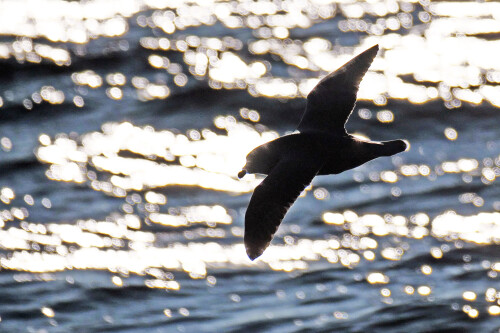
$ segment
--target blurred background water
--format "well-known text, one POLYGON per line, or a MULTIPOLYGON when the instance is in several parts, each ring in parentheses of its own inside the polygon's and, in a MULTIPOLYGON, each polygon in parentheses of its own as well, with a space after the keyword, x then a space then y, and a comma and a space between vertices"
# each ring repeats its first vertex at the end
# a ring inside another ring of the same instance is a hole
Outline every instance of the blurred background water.
POLYGON ((82 0, 3 0, 0 5, 0 332, 285 332, 498 332, 500 328, 500 257, 500 140, 500 4, 496 2, 417 1, 263 0, 254 1, 82 0), (244 213, 252 191, 262 178, 249 175, 239 181, 236 176, 251 148, 294 130, 305 106, 304 97, 320 78, 376 42, 382 48, 363 81, 357 105, 347 125, 349 131, 375 140, 408 139, 412 149, 391 158, 381 158, 339 175, 317 177, 289 212, 270 248, 255 263, 248 260, 242 244, 244 213))

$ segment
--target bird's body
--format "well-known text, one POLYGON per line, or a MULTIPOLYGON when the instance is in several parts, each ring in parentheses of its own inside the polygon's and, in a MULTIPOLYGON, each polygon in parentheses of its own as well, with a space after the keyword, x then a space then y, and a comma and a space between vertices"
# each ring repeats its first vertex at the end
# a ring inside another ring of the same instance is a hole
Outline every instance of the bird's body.
POLYGON ((257 147, 247 155, 247 163, 245 167, 246 172, 251 173, 255 173, 267 175, 280 159, 287 158, 300 161, 304 152, 317 155, 315 158, 322 161, 322 166, 316 175, 323 175, 338 174, 342 172, 359 166, 375 158, 382 156, 392 156, 394 144, 405 149, 407 145, 401 140, 378 142, 366 141, 353 136, 349 134, 339 136, 332 133, 324 133, 306 132, 287 135, 257 147))
POLYGON ((262 183, 256 187, 245 216, 245 235, 244 239, 247 253, 252 260, 260 256, 269 244, 288 209, 316 175, 337 174, 361 165, 379 156, 390 156, 405 150, 408 146, 401 140, 374 142, 359 139, 347 133, 344 126, 354 106, 359 83, 370 65, 378 50, 377 45, 362 53, 334 72, 323 78, 307 97, 307 108, 296 133, 284 136, 255 148, 247 156, 247 163, 238 175, 241 179, 247 172, 268 175, 262 183))

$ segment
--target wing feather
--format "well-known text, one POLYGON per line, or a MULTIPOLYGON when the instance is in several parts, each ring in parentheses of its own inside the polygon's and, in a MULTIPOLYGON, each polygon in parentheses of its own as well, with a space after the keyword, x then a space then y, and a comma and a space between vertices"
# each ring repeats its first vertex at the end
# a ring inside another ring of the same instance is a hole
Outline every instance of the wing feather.
POLYGON ((321 167, 317 161, 303 160, 304 161, 291 160, 287 160, 279 162, 259 186, 255 189, 246 212, 245 219, 245 229, 244 242, 248 256, 253 260, 262 254, 268 246, 289 208, 293 204, 300 194, 309 184, 318 172, 321 167))
POLYGON ((375 45, 360 54, 335 71, 323 78, 307 96, 307 104, 305 112, 298 128, 299 132, 310 131, 322 131, 343 130, 346 122, 355 105, 357 92, 361 81, 371 64, 378 51, 378 45, 375 45))

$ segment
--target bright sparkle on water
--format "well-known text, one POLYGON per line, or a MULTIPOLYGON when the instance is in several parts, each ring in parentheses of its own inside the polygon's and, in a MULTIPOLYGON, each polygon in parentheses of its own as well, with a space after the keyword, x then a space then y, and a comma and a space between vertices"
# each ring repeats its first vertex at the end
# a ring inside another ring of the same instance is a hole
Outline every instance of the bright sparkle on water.
MULTIPOLYGON (((218 116, 210 128, 189 129, 185 134, 151 126, 137 126, 129 122, 103 124, 102 129, 77 136, 39 134, 38 160, 47 165, 46 175, 50 180, 75 183, 123 200, 122 211, 102 220, 85 219, 55 223, 37 223, 29 208, 40 203, 47 211, 54 208, 51 199, 33 194, 17 193, 16 189, 0 184, 0 246, 10 254, 0 258, 1 268, 26 272, 14 276, 17 282, 54 280, 46 272, 93 269, 110 271, 110 282, 117 288, 126 287, 128 274, 145 275, 144 285, 153 289, 178 290, 183 287, 169 271, 183 271, 194 279, 204 279, 212 287, 218 282, 209 272, 218 268, 250 268, 290 272, 306 269, 318 261, 353 268, 365 261, 385 260, 396 263, 411 254, 410 241, 432 237, 442 245, 434 244, 428 251, 430 258, 440 260, 447 257, 450 245, 460 249, 464 242, 477 246, 500 244, 500 217, 486 200, 487 193, 466 185, 479 183, 488 192, 500 177, 500 156, 491 155, 483 160, 468 155, 398 163, 394 159, 393 168, 356 171, 353 176, 363 194, 376 193, 378 186, 384 186, 383 200, 394 200, 412 195, 411 181, 432 182, 454 176, 467 189, 455 197, 458 203, 483 210, 466 216, 444 208, 437 214, 421 212, 406 216, 389 212, 361 213, 347 207, 319 212, 320 220, 336 231, 322 239, 302 238, 298 224, 285 230, 283 241, 271 246, 257 263, 248 261, 242 243, 242 228, 234 223, 239 213, 218 203, 172 206, 168 190, 177 186, 234 194, 249 194, 261 179, 248 174, 242 181, 235 178, 249 150, 278 136, 276 132, 258 127, 263 110, 239 109, 242 122, 231 116, 218 116), (218 242, 230 237, 231 243, 218 242)), ((34 2, 1 2, 0 7, 0 34, 17 36, 16 40, 0 42, 0 59, 21 64, 45 64, 68 67, 87 55, 86 45, 102 37, 124 37, 132 25, 161 32, 140 38, 137 46, 146 54, 144 64, 155 75, 143 76, 81 68, 69 75, 76 92, 53 83, 40 87, 21 98, 25 112, 36 112, 39 105, 65 107, 72 102, 81 112, 87 112, 93 93, 100 93, 116 104, 132 96, 139 101, 166 100, 201 80, 212 89, 246 89, 252 96, 286 99, 305 97, 320 78, 376 42, 382 48, 365 78, 357 97, 372 106, 356 111, 363 121, 375 121, 388 129, 405 118, 393 105, 402 102, 419 105, 437 101, 452 110, 464 105, 500 107, 500 65, 498 58, 500 44, 483 36, 499 31, 500 6, 493 2, 368 1, 364 2, 326 1, 271 2, 267 1, 180 1, 148 0, 64 2, 47 0, 34 2), (336 17, 339 31, 363 35, 357 46, 343 46, 319 35, 298 40, 296 33, 336 17), (215 25, 252 32, 248 41, 229 36, 195 36, 184 29, 215 25)), ((373 287, 387 305, 401 293, 429 299, 436 293, 432 281, 439 271, 439 265, 426 264, 416 268, 421 279, 397 291, 392 285, 396 279, 387 272, 373 271, 359 277, 373 287)), ((483 291, 464 290, 457 293, 465 302, 456 308, 471 318, 500 315, 500 293, 493 287, 483 291), (485 298, 487 308, 475 303, 485 298)), ((314 184, 302 195, 327 205, 335 201, 338 194, 325 184, 314 184)), ((465 138, 459 128, 441 127, 439 137, 452 147, 465 138)), ((7 135, 0 135, 0 151, 14 154, 18 144, 7 135)), ((498 277, 500 261, 480 263, 490 279, 498 277)), ((12 92, 1 92, 0 113, 14 104, 12 92)), ((162 310, 165 317, 192 315, 187 307, 162 310)), ((124 39, 105 52, 125 52, 132 46, 124 39)), ((57 318, 59 312, 46 305, 39 309, 46 318, 57 318)), ((336 311, 328 315, 338 320, 349 319, 348 312, 336 311)), ((242 296, 235 293, 228 297, 233 303, 242 303, 242 296)), ((293 296, 302 301, 308 297, 300 290, 293 296)), ((297 318, 293 324, 299 328, 305 323, 297 318)), ((113 317, 105 316, 105 322, 113 322, 113 317)), ((346 293, 345 287, 339 286, 339 293, 346 293)), ((492 205, 498 211, 499 200, 492 205)))
MULTIPOLYGON (((471 36, 497 31, 498 24, 482 17, 484 12, 496 12, 497 8, 488 4, 469 4, 468 19, 462 19, 460 12, 455 13, 453 8, 466 8, 463 4, 459 6, 435 3, 428 6, 419 15, 420 22, 427 23, 425 35, 384 33, 384 30, 393 31, 412 28, 415 23, 410 13, 414 8, 414 1, 402 3, 396 2, 345 3, 334 1, 297 3, 293 6, 264 1, 254 2, 244 1, 237 7, 223 1, 207 4, 182 1, 172 6, 162 1, 128 1, 114 7, 114 2, 95 1, 57 5, 47 1, 40 2, 22 18, 12 14, 16 6, 2 4, 0 32, 25 36, 21 41, 0 44, 0 56, 4 58, 15 57, 18 61, 41 62, 43 58, 61 65, 70 65, 72 56, 66 50, 32 42, 31 38, 43 36, 50 40, 84 44, 100 36, 112 37, 125 34, 129 28, 126 18, 141 10, 144 5, 155 9, 150 17, 141 15, 136 19, 139 26, 160 27, 168 36, 188 27, 214 24, 217 20, 230 29, 247 27, 254 30, 256 39, 248 45, 249 52, 257 56, 276 55, 288 66, 319 73, 332 71, 360 51, 378 42, 384 50, 377 58, 362 84, 358 97, 362 100, 372 100, 378 105, 386 104, 387 98, 403 99, 420 104, 439 98, 443 99, 449 108, 459 107, 461 102, 479 104, 483 99, 500 106, 496 86, 487 83, 496 83, 500 69, 494 55, 499 50, 496 42, 485 43, 471 36), (290 29, 298 27, 305 29, 315 22, 333 17, 339 11, 348 19, 339 21, 341 31, 361 31, 370 35, 356 48, 334 48, 330 41, 318 36, 302 42, 288 40, 290 29), (399 76, 412 74, 417 83, 406 82, 399 76), (486 82, 480 77, 483 69, 487 71, 486 82), (378 18, 375 23, 368 19, 368 15, 378 18), (469 52, 461 52, 464 43, 469 52), (432 83, 427 87, 418 83, 432 83)), ((142 47, 152 50, 173 50, 184 53, 184 60, 191 74, 197 77, 208 77, 212 88, 227 88, 248 89, 251 95, 290 98, 305 96, 319 79, 296 79, 266 75, 271 68, 268 62, 243 59, 236 53, 245 46, 236 38, 200 37, 189 35, 182 39, 172 39, 168 37, 144 37, 141 41, 142 47)), ((170 60, 165 56, 151 54, 148 61, 153 68, 170 70, 170 60)), ((157 88, 151 86, 144 99, 168 97, 167 86, 161 85, 157 88)), ((184 75, 175 77, 175 85, 184 86, 188 77, 184 75)), ((383 113, 377 116, 383 123, 392 121, 392 116, 383 113)))
POLYGON ((165 130, 156 132, 152 127, 138 128, 129 123, 113 124, 105 124, 102 132, 95 132, 84 135, 77 142, 69 138, 59 137, 52 144, 44 136, 39 140, 50 143, 39 148, 36 154, 41 161, 52 164, 46 175, 53 180, 81 182, 91 181, 93 188, 118 196, 123 196, 128 190, 138 190, 175 185, 186 185, 232 192, 249 192, 259 182, 252 176, 245 177, 244 181, 237 180, 236 175, 244 163, 246 154, 256 146, 277 137, 277 133, 270 131, 260 133, 247 124, 237 122, 230 116, 215 118, 215 126, 226 131, 227 135, 219 135, 209 129, 200 130, 204 138, 189 139, 186 135, 178 134, 165 130), (96 169, 100 173, 104 172, 112 175, 105 180, 92 179, 96 169), (148 158, 142 159, 123 157, 129 153, 148 158))

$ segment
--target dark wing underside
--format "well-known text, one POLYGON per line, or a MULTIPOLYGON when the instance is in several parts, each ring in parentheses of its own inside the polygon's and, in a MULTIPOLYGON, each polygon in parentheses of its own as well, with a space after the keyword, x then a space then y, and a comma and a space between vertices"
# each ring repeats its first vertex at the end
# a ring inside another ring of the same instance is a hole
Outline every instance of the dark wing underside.
POLYGON ((275 166, 271 172, 260 185, 256 187, 252 196, 245 217, 245 231, 244 242, 248 256, 253 260, 261 255, 270 243, 277 229, 289 208, 295 201, 303 190, 307 187, 318 172, 321 167, 316 160, 312 159, 302 160, 288 160, 282 161, 275 166))
POLYGON ((354 107, 359 86, 361 81, 371 64, 378 51, 378 45, 375 45, 355 57, 335 71, 323 78, 307 96, 307 107, 298 128, 299 132, 310 131, 316 131, 320 130, 325 131, 340 130, 344 130, 344 125, 354 107))

